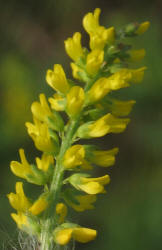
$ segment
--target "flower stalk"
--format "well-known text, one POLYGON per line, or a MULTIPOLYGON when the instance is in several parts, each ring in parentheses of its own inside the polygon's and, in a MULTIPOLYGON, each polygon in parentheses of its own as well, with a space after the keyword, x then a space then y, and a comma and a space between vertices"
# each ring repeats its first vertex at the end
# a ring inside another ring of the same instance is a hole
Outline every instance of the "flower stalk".
POLYGON ((102 193, 106 193, 106 187, 110 182, 110 177, 108 174, 98 177, 93 177, 90 172, 97 166, 106 168, 115 164, 115 157, 118 152, 118 148, 100 150, 95 145, 91 144, 87 145, 77 144, 78 139, 91 139, 104 136, 109 133, 120 133, 125 130, 130 120, 128 116, 135 102, 134 100, 127 101, 119 100, 113 98, 113 92, 137 83, 141 82, 143 78, 145 67, 137 69, 128 68, 130 62, 142 60, 145 54, 143 49, 137 51, 133 50, 123 42, 125 37, 133 37, 142 34, 147 30, 149 23, 133 24, 126 26, 123 30, 118 32, 114 27, 105 28, 99 24, 100 9, 97 8, 93 13, 88 13, 83 19, 83 25, 90 37, 89 49, 83 47, 81 41, 81 35, 78 31, 70 38, 65 41, 65 50, 69 56, 73 61, 71 64, 72 72, 75 82, 67 78, 62 66, 58 64, 54 65, 53 70, 48 70, 46 76, 47 83, 53 90, 55 94, 47 100, 44 94, 40 94, 40 102, 34 102, 31 107, 33 118, 33 123, 27 122, 26 125, 28 133, 34 142, 36 148, 43 153, 41 158, 36 157, 36 164, 30 164, 26 159, 24 150, 20 149, 20 153, 21 163, 14 161, 11 162, 11 171, 16 175, 33 184, 42 186, 43 190, 39 197, 34 201, 27 198, 23 190, 23 186, 22 182, 16 182, 16 194, 12 193, 8 195, 9 201, 12 206, 17 212, 11 214, 20 230, 36 237, 40 245, 40 250, 53 250, 56 244, 62 246, 67 245, 71 239, 84 243, 94 240, 97 234, 97 230, 84 227, 71 222, 67 218, 67 206, 73 209, 77 212, 93 209, 98 194, 102 193), (63 111, 68 121, 66 125, 61 112, 63 111))

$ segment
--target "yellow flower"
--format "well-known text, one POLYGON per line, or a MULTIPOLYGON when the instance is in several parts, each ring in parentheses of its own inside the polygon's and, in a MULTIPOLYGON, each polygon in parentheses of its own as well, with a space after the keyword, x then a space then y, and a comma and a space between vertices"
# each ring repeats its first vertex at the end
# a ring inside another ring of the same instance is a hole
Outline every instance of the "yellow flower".
POLYGON ((78 86, 75 86, 71 88, 67 95, 67 105, 66 110, 67 108, 67 114, 68 112, 69 116, 74 117, 80 113, 82 109, 84 102, 84 92, 83 88, 82 88, 78 86))
POLYGON ((145 49, 140 49, 138 50, 132 50, 129 52, 130 58, 128 60, 131 62, 136 62, 140 61, 144 58, 146 53, 145 49))
POLYGON ((81 80, 81 79, 78 73, 81 72, 82 72, 84 71, 75 64, 76 63, 71 63, 70 65, 72 69, 72 74, 75 79, 81 80))
POLYGON ((108 78, 102 77, 100 78, 96 81, 88 92, 87 94, 86 103, 92 103, 97 101, 101 99, 110 92, 110 88, 108 78))
POLYGON ((143 80, 144 74, 145 69, 146 71, 146 67, 141 67, 141 68, 133 70, 131 70, 132 77, 131 80, 133 83, 139 83, 143 80))
POLYGON ((115 31, 114 27, 111 27, 107 29, 103 28, 105 27, 100 26, 97 31, 96 33, 91 33, 90 36, 90 47, 92 50, 96 49, 100 49, 100 50, 104 49, 104 47, 106 44, 107 43, 110 45, 114 43, 115 39, 115 31))
MULTIPOLYGON (((71 239, 73 239, 77 241, 82 243, 86 243, 92 240, 94 240, 97 234, 96 230, 91 229, 87 228, 79 227, 71 227, 69 226, 68 228, 64 228, 64 227, 56 229, 54 232, 54 239, 57 244, 64 245, 68 244, 71 239)), ((62 225, 64 225, 63 223, 62 225)))
POLYGON ((7 196, 12 207, 16 210, 20 212, 27 212, 27 211, 31 205, 31 204, 28 199, 25 195, 23 189, 23 183, 21 182, 16 182, 16 194, 12 193, 8 194, 7 196))
POLYGON ((65 73, 61 65, 59 64, 55 64, 54 66, 54 70, 52 71, 53 70, 48 70, 46 76, 46 80, 49 85, 55 90, 63 94, 66 94, 68 92, 69 88, 70 88, 68 83, 66 77, 65 73))
POLYGON ((67 201, 70 206, 75 210, 78 212, 82 212, 86 210, 89 210, 94 209, 94 205, 93 207, 92 203, 96 202, 96 195, 92 195, 94 194, 90 195, 78 195, 74 197, 75 199, 78 203, 78 204, 75 203, 69 200, 67 201))
POLYGON ((30 211, 33 215, 37 215, 39 214, 45 210, 46 210, 46 207, 47 209, 49 203, 47 201, 45 195, 43 195, 39 197, 32 205, 29 209, 29 213, 30 211))
POLYGON ((17 214, 13 213, 11 213, 11 216, 16 223, 19 228, 22 229, 23 226, 27 226, 26 227, 28 226, 27 217, 27 216, 22 213, 18 212, 17 214))
POLYGON ((57 140, 54 141, 52 140, 49 133, 48 126, 46 123, 42 123, 38 120, 34 118, 34 124, 30 123, 31 122, 26 122, 25 124, 27 128, 29 136, 31 136, 31 137, 33 140, 37 149, 41 150, 39 151, 50 152, 57 152, 58 148, 58 146, 57 137, 53 138, 57 140))
POLYGON ((78 61, 78 59, 84 55, 83 49, 81 43, 81 34, 78 32, 76 32, 73 36, 72 38, 68 38, 65 42, 65 48, 66 52, 72 60, 77 61, 78 61))
POLYGON ((38 169, 42 170, 42 171, 46 172, 51 164, 54 164, 54 159, 52 155, 50 155, 43 153, 41 159, 38 157, 36 157, 36 161, 38 169))
POLYGON ((112 150, 108 150, 102 151, 97 150, 91 151, 93 152, 89 155, 88 160, 89 160, 93 163, 102 167, 108 167, 114 165, 115 161, 115 156, 118 152, 119 151, 118 148, 113 148, 112 150))
POLYGON ((149 29, 150 23, 149 21, 144 21, 146 22, 141 23, 135 33, 138 35, 140 35, 147 31, 148 27, 149 29))
POLYGON ((83 164, 85 155, 85 151, 83 146, 81 145, 75 145, 71 147, 66 151, 66 152, 63 159, 63 164, 65 169, 69 169, 74 168, 77 166, 79 166, 83 164))
POLYGON ((67 214, 67 206, 66 205, 62 203, 58 203, 56 206, 56 214, 60 215, 59 222, 59 224, 64 222, 64 220, 67 214))
POLYGON ((104 186, 110 182, 110 177, 111 176, 107 175, 100 177, 96 178, 92 178, 86 177, 89 175, 83 174, 74 174, 68 178, 68 180, 72 186, 73 185, 76 189, 86 192, 87 194, 94 195, 100 193, 104 193, 106 192, 104 188, 104 186))
POLYGON ((101 66, 103 62, 104 58, 104 51, 102 50, 96 50, 98 49, 94 50, 88 54, 86 64, 86 68, 87 72, 91 75, 95 75, 97 73, 101 66))
POLYGON ((130 111, 131 112, 133 105, 137 102, 133 100, 127 101, 122 101, 114 99, 110 99, 111 103, 107 104, 108 107, 113 115, 118 116, 125 116, 129 115, 130 111))
POLYGON ((101 10, 98 8, 96 8, 93 15, 93 13, 87 13, 83 19, 83 25, 85 29, 90 36, 90 47, 92 50, 97 49, 103 49, 106 43, 110 44, 114 43, 115 37, 115 32, 114 27, 111 27, 107 29, 104 27, 99 25, 99 18, 101 10))
POLYGON ((32 171, 30 165, 26 159, 25 154, 23 149, 20 149, 19 152, 20 157, 21 161, 21 163, 20 163, 16 161, 11 161, 10 166, 11 170, 15 175, 19 177, 23 178, 27 179, 26 178, 28 174, 32 174, 32 171))
POLYGON ((65 99, 60 95, 56 93, 56 94, 53 95, 53 99, 52 97, 48 99, 51 105, 51 107, 53 110, 60 111, 64 111, 65 107, 65 99))
POLYGON ((109 175, 105 175, 105 176, 94 178, 81 177, 80 180, 81 184, 78 185, 78 188, 83 191, 89 194, 92 194, 105 193, 104 185, 108 184, 110 182, 110 178, 109 175))
POLYGON ((127 124, 129 123, 130 119, 122 118, 117 118, 109 113, 107 114, 96 121, 87 123, 80 126, 77 132, 77 135, 81 138, 87 138, 100 137, 105 135, 108 133, 118 133, 123 132, 126 128, 127 124))

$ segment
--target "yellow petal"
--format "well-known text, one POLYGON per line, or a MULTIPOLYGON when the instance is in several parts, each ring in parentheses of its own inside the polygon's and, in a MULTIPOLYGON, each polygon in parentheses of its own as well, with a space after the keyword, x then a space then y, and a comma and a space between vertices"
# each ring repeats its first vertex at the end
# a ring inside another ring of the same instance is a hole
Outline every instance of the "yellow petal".
POLYGON ((59 223, 63 223, 65 218, 67 214, 67 206, 66 205, 62 203, 58 203, 56 206, 56 212, 59 216, 60 214, 59 223))
POLYGON ((89 194, 95 194, 102 193, 104 192, 104 188, 100 183, 91 181, 92 182, 90 182, 83 184, 78 185, 79 188, 85 192, 89 194))
POLYGON ((44 198, 46 197, 40 197, 39 199, 35 201, 33 205, 29 208, 29 213, 30 211, 33 215, 37 215, 44 211, 48 207, 48 203, 46 199, 44 198))
POLYGON ((77 166, 82 165, 85 154, 85 151, 83 146, 81 145, 75 145, 71 147, 66 151, 66 152, 64 156, 64 159, 63 164, 65 168, 72 168, 77 166))
POLYGON ((90 241, 95 239, 97 234, 97 231, 92 229, 86 228, 84 228, 80 227, 82 228, 77 228, 73 229, 72 236, 75 240, 82 243, 86 243, 90 241))
POLYGON ((57 243, 61 245, 65 245, 68 244, 71 239, 72 235, 72 233, 73 229, 69 228, 65 229, 62 229, 60 230, 56 233, 54 238, 57 243))
POLYGON ((146 21, 142 23, 141 23, 135 33, 139 35, 144 34, 142 33, 146 32, 150 25, 150 22, 146 21))

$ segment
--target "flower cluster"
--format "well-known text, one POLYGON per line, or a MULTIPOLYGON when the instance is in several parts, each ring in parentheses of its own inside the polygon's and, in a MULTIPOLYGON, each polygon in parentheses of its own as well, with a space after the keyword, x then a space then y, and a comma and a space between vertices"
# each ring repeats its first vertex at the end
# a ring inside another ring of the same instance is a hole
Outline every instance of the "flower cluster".
POLYGON ((119 89, 128 87, 132 84, 141 83, 146 67, 137 68, 133 68, 133 62, 137 62, 144 58, 145 53, 144 49, 136 50, 132 50, 131 46, 124 43, 124 39, 130 37, 134 37, 145 32, 149 26, 149 22, 139 23, 131 23, 119 31, 112 27, 106 28, 99 24, 100 9, 98 7, 94 12, 86 14, 83 19, 83 27, 89 35, 89 49, 82 46, 81 39, 81 35, 78 31, 70 38, 65 41, 65 50, 73 62, 71 63, 72 73, 75 80, 68 79, 61 65, 55 64, 53 68, 48 70, 46 76, 47 83, 54 91, 54 95, 47 100, 44 94, 40 94, 39 101, 34 102, 31 107, 33 118, 33 123, 27 122, 26 125, 29 136, 31 137, 37 149, 42 152, 41 158, 36 157, 34 164, 30 164, 27 160, 23 149, 19 150, 21 162, 12 161, 10 166, 13 173, 17 176, 27 181, 36 185, 40 185, 44 188, 40 196, 34 202, 25 196, 22 182, 16 182, 16 193, 10 193, 8 197, 12 207, 18 212, 10 214, 20 229, 36 236, 43 250, 51 249, 54 243, 64 245, 68 243, 72 239, 84 243, 95 239, 97 233, 95 229, 86 228, 67 220, 67 206, 72 208, 78 212, 93 209, 97 198, 97 194, 106 193, 106 187, 110 182, 110 176, 107 174, 100 177, 93 177, 90 172, 96 165, 105 168, 112 166, 115 162, 115 157, 118 152, 118 148, 104 150, 90 144, 84 145, 76 143, 80 139, 85 139, 101 137, 109 133, 120 133, 124 131, 129 123, 130 119, 126 118, 130 113, 135 102, 134 100, 118 100, 113 97, 113 93, 119 89))

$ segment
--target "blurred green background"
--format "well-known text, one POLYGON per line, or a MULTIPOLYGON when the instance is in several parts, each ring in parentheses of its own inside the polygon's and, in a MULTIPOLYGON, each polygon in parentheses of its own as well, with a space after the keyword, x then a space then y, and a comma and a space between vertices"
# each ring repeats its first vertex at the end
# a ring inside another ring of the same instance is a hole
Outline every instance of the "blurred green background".
MULTIPOLYGON (((24 123, 31 120, 30 106, 33 101, 37 99, 39 94, 43 92, 51 96, 53 92, 45 82, 45 73, 48 68, 52 68, 54 63, 61 63, 70 77, 69 59, 64 50, 64 40, 72 35, 75 31, 80 31, 86 37, 82 27, 82 18, 87 12, 92 11, 97 7, 102 8, 101 23, 107 27, 113 25, 118 28, 132 21, 151 21, 151 27, 145 34, 133 40, 134 48, 146 48, 147 54, 142 64, 148 67, 145 76, 144 82, 140 85, 126 89, 121 94, 127 99, 135 99, 137 102, 131 115, 131 122, 125 133, 117 135, 109 135, 103 140, 98 141, 109 149, 117 145, 120 149, 115 166, 110 170, 112 182, 109 186, 107 196, 99 197, 95 210, 85 212, 79 215, 74 214, 74 222, 78 222, 84 226, 97 228, 98 236, 95 241, 84 245, 76 244, 76 249, 92 250, 158 250, 162 249, 162 141, 162 72, 161 67, 162 59, 162 52, 161 48, 162 36, 161 26, 162 20, 161 12, 162 6, 162 1, 152 0, 131 0, 104 0, 41 0, 37 1, 13 0, 8 1, 0 0, 0 106, 1 110, 0 123, 0 144, 1 164, 0 187, 0 239, 4 244, 4 249, 12 249, 13 241, 17 234, 15 224, 11 219, 9 214, 14 210, 9 206, 6 194, 14 190, 17 177, 13 176, 9 169, 10 160, 18 160, 18 148, 23 147, 27 153, 28 159, 33 161, 35 156, 39 154, 34 148, 32 141, 27 135, 24 123)), ((34 196, 33 186, 25 184, 25 192, 34 196)), ((103 169, 98 169, 95 175, 103 175, 103 169)), ((88 41, 84 37, 85 43, 88 41)))

